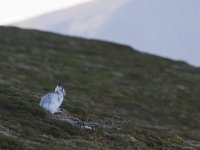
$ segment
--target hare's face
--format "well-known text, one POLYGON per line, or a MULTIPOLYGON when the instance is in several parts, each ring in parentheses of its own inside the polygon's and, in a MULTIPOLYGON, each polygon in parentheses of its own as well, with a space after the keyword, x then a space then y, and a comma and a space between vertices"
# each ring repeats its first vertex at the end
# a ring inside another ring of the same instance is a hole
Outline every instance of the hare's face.
POLYGON ((58 91, 62 92, 63 95, 66 95, 66 93, 64 89, 63 90, 62 86, 57 85, 55 89, 55 92, 59 92, 58 91))
POLYGON ((62 91, 63 95, 66 95, 66 93, 64 89, 62 87, 62 91))

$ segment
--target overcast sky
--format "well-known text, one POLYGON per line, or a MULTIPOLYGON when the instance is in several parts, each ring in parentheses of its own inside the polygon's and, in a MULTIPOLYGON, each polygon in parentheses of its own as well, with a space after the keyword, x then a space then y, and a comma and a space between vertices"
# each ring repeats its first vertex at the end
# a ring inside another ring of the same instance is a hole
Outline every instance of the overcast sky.
POLYGON ((90 0, 0 0, 0 25, 4 25, 19 21, 23 20, 49 12, 65 8, 69 7, 82 3, 89 1, 92 1, 90 0))

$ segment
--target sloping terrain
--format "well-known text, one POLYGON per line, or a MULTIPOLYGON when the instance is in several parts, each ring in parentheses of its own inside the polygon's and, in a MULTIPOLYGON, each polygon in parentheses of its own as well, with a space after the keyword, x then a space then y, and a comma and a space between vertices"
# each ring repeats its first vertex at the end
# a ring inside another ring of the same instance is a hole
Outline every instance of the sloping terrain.
POLYGON ((94 0, 74 7, 56 11, 15 23, 11 25, 26 28, 37 29, 47 31, 51 31, 62 34, 79 36, 89 38, 101 39, 129 45, 142 51, 161 56, 163 56, 177 60, 184 60, 196 66, 200 66, 200 49, 199 51, 200 43, 199 44, 200 34, 199 22, 200 14, 200 0, 169 0, 163 3, 162 1, 158 0, 94 0))
POLYGON ((16 28, 4 27, 0 27, 0 109, 0 149, 90 149, 194 149, 198 148, 200 137, 200 104, 199 100, 200 94, 200 70, 182 62, 176 62, 166 59, 138 52, 127 46, 120 45, 100 41, 88 40, 32 30, 24 30, 16 28), (63 82, 63 86, 68 94, 61 108, 64 111, 60 114, 52 115, 38 107, 40 96, 47 92, 52 90, 60 78, 63 82), (84 129, 74 125, 66 120, 71 116, 92 125, 92 129, 84 129))

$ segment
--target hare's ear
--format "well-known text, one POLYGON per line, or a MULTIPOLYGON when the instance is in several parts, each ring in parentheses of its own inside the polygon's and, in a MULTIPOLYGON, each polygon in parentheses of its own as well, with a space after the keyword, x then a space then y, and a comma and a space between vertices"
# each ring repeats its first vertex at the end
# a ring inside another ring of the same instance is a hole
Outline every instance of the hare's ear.
POLYGON ((58 86, 61 86, 61 80, 58 81, 58 86))

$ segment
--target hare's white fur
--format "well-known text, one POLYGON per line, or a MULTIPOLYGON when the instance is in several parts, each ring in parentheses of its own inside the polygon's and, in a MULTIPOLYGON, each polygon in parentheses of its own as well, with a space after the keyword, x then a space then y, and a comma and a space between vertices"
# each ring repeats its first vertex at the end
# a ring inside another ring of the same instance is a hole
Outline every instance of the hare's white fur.
POLYGON ((39 106, 50 112, 53 114, 58 112, 62 112, 60 111, 60 107, 64 99, 65 91, 62 87, 61 85, 57 85, 54 92, 50 92, 46 94, 42 97, 39 105, 41 105, 39 106))

